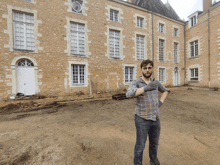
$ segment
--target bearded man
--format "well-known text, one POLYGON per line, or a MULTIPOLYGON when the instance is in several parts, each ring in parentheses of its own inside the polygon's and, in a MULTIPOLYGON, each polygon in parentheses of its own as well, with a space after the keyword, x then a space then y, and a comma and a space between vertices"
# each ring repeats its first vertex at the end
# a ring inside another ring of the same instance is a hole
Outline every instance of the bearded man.
POLYGON ((145 146, 146 141, 148 135, 149 139, 149 149, 150 165, 160 165, 159 158, 158 160, 157 153, 161 126, 160 125, 160 121, 159 108, 163 103, 168 94, 168 90, 156 79, 152 78, 153 70, 153 62, 150 60, 143 60, 140 65, 142 73, 142 76, 132 82, 129 87, 126 93, 126 97, 135 97, 135 102, 136 106, 135 111, 135 116, 134 121, 135 119, 136 133, 136 142, 134 150, 134 165, 142 165, 143 153, 145 146), (162 93, 160 100, 158 100, 158 90, 162 93))

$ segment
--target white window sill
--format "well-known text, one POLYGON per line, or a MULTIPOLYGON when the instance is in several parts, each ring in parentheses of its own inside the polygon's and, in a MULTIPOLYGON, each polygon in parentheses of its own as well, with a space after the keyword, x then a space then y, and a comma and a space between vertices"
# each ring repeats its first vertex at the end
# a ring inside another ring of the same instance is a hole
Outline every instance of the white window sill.
POLYGON ((199 80, 189 80, 188 83, 199 83, 199 80))
POLYGON ((120 61, 121 57, 109 57, 112 59, 119 59, 120 61))
POLYGON ((188 58, 190 59, 194 59, 199 58, 199 54, 198 56, 190 57, 188 58))
POLYGON ((72 54, 72 53, 69 55, 73 56, 86 57, 88 57, 86 55, 78 54, 72 54))
POLYGON ((88 87, 88 84, 71 84, 70 88, 71 87, 88 87))

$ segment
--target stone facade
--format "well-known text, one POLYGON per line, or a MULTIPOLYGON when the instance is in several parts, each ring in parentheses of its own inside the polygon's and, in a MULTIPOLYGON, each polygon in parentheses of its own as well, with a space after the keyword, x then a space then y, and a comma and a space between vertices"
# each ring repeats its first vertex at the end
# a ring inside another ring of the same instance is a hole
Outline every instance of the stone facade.
POLYGON ((186 29, 186 66, 187 82, 189 85, 203 87, 220 87, 220 66, 219 68, 220 62, 220 30, 219 26, 220 14, 220 5, 219 3, 214 6, 210 8, 206 11, 199 15, 197 18, 198 23, 195 25, 189 28, 188 24, 187 22, 186 29), (190 57, 190 42, 194 41, 197 40, 198 42, 198 56, 194 57, 190 57), (193 68, 198 68, 198 81, 191 81, 190 78, 190 69, 192 69, 193 68), (209 37, 210 36, 210 49, 209 47, 209 37), (210 57, 210 66, 209 63, 209 55, 210 57), (210 75, 209 72, 209 66, 210 68, 210 75), (210 82, 209 79, 209 74, 210 76, 210 82), (210 35, 209 35, 209 31, 210 31, 210 35))
MULTIPOLYGON (((198 66, 199 70, 199 81, 191 83, 200 86, 208 86, 207 72, 208 64, 207 47, 208 43, 207 22, 206 13, 201 16, 202 21, 190 29, 186 28, 186 69, 184 66, 184 23, 181 21, 177 21, 124 2, 115 0, 83 0, 82 13, 73 12, 71 8, 72 3, 71 0, 54 0, 52 4, 51 1, 35 0, 1 0, 0 5, 0 65, 0 98, 5 98, 14 95, 18 92, 18 86, 19 76, 17 72, 18 62, 23 59, 32 61, 34 70, 34 86, 35 94, 52 95, 58 95, 69 94, 80 91, 85 93, 96 92, 106 92, 127 89, 130 83, 125 80, 126 67, 133 68, 133 79, 138 78, 141 74, 140 65, 141 61, 137 57, 137 35, 144 37, 144 59, 153 59, 155 64, 154 69, 154 77, 159 80, 159 72, 160 68, 165 69, 163 85, 167 86, 184 85, 185 82, 191 84, 189 73, 189 68, 198 66), (34 16, 34 37, 35 49, 31 51, 15 49, 13 15, 14 11, 30 14, 34 16), (85 55, 75 54, 71 53, 71 23, 83 24, 85 28, 85 55), (120 48, 120 54, 119 58, 112 58, 110 55, 110 30, 119 32, 120 48), (83 74, 84 80, 84 84, 73 84, 73 65, 78 66, 84 66, 83 74), (189 42, 195 39, 199 39, 199 57, 194 58, 190 58, 189 53, 189 42), (164 59, 161 63, 159 59, 159 40, 164 40, 164 59), (110 9, 118 11, 118 22, 110 20, 110 9), (177 63, 174 63, 174 43, 177 43, 177 63), (137 17, 143 18, 143 27, 137 26, 137 17), (159 32, 159 23, 164 24, 164 32, 159 32), (177 36, 174 36, 174 28, 178 29, 177 36), (185 80, 185 68, 187 79, 185 80)), ((210 12, 211 34, 211 86, 220 86, 220 30, 218 26, 219 16, 216 10, 220 11, 218 6, 210 12)))

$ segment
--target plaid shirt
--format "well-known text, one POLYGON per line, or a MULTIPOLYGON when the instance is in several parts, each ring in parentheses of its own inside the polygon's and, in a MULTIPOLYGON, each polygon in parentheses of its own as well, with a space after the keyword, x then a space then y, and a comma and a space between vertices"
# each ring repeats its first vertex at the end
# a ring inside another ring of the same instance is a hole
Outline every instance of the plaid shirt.
MULTIPOLYGON (((158 91, 162 92, 168 91, 159 81, 155 79, 154 81, 157 83, 157 89, 152 91, 148 91, 143 94, 140 95, 135 98, 135 103, 136 107, 135 110, 135 114, 147 120, 151 120, 156 121, 156 117, 159 117, 159 109, 158 104, 159 106, 158 99, 158 91)), ((126 93, 126 96, 129 97, 134 97, 135 93, 137 89, 143 87, 147 85, 145 81, 141 78, 143 77, 139 77, 139 78, 133 81, 130 85, 126 93)))

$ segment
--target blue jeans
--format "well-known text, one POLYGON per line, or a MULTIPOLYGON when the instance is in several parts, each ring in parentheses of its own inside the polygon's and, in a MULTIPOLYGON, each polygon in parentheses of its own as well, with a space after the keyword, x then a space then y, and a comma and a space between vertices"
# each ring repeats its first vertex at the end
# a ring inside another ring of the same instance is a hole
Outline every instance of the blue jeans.
POLYGON ((160 132, 160 121, 158 117, 156 121, 148 120, 144 119, 136 115, 135 116, 136 135, 136 142, 134 150, 134 165, 142 165, 143 153, 145 146, 145 145, 147 138, 147 134, 149 137, 149 153, 150 161, 151 165, 160 165, 160 163, 157 157, 157 152, 159 140, 160 132))

